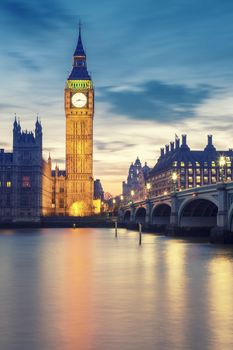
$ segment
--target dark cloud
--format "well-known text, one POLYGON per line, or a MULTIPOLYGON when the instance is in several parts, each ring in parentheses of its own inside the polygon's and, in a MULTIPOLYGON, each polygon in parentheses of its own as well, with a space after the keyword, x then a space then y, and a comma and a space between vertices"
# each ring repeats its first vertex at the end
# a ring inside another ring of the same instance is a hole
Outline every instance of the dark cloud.
POLYGON ((105 142, 96 140, 94 144, 97 150, 102 151, 104 151, 117 152, 127 148, 130 148, 135 146, 135 144, 131 143, 127 143, 119 141, 105 142))
POLYGON ((46 31, 50 29, 56 28, 62 24, 68 21, 69 17, 64 9, 57 1, 51 0, 42 0, 38 1, 30 0, 31 1, 25 0, 2 0, 1 3, 1 11, 2 17, 7 18, 9 24, 10 24, 16 29, 20 31, 27 31, 27 35, 34 35, 35 31, 39 30, 41 34, 46 31))
POLYGON ((159 81, 150 81, 139 86, 138 85, 138 90, 128 91, 130 90, 119 91, 115 91, 114 87, 100 88, 101 96, 98 97, 99 100, 108 102, 111 104, 112 112, 118 114, 126 116, 131 119, 146 120, 154 120, 163 123, 177 121, 192 117, 195 115, 195 108, 214 95, 214 94, 221 89, 208 85, 199 85, 195 87, 191 87, 179 84, 169 84, 159 81))
POLYGON ((17 105, 10 103, 0 103, 0 109, 1 111, 5 109, 16 110, 21 108, 25 108, 19 105, 17 105))

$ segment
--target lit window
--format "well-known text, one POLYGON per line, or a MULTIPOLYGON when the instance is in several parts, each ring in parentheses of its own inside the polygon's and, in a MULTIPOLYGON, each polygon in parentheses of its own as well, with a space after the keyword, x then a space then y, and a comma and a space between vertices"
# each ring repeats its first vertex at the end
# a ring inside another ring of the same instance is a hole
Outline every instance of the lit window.
POLYGON ((189 170, 188 168, 188 173, 191 174, 193 174, 193 169, 191 167, 189 170))
POLYGON ((11 181, 7 181, 6 183, 6 187, 9 188, 11 187, 11 181))
POLYGON ((206 176, 204 176, 204 183, 208 183, 208 177, 206 176))
POLYGON ((180 166, 183 167, 185 166, 185 163, 184 162, 180 162, 180 166))
POLYGON ((200 163, 198 162, 196 162, 196 166, 199 167, 200 167, 200 163))
POLYGON ((213 160, 211 164, 213 168, 214 166, 215 168, 216 164, 213 160))
POLYGON ((216 183, 216 177, 212 177, 211 179, 212 183, 216 183))
POLYGON ((23 176, 22 179, 22 187, 25 188, 30 188, 31 187, 30 178, 29 176, 23 176))
POLYGON ((193 182, 193 178, 190 176, 189 175, 188 180, 189 182, 193 182))
POLYGON ((208 175, 208 169, 205 168, 204 170, 204 174, 207 175, 208 175))
POLYGON ((200 169, 196 169, 196 175, 200 175, 200 169))
POLYGON ((196 176, 196 182, 199 183, 200 183, 201 179, 200 180, 200 176, 196 176))

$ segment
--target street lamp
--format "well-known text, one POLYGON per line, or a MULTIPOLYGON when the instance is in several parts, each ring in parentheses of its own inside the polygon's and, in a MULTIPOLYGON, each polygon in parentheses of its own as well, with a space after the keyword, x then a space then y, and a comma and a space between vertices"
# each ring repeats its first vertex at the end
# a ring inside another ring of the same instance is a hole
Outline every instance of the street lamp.
POLYGON ((131 197, 133 197, 135 193, 134 190, 132 190, 130 191, 131 197))
POLYGON ((219 160, 220 172, 220 181, 223 182, 224 182, 224 169, 226 165, 226 157, 224 156, 220 156, 219 160))
POLYGON ((150 195, 151 183, 146 183, 147 197, 149 200, 150 195))
POLYGON ((173 172, 172 175, 173 189, 174 192, 176 192, 177 188, 177 182, 178 176, 176 172, 173 172))

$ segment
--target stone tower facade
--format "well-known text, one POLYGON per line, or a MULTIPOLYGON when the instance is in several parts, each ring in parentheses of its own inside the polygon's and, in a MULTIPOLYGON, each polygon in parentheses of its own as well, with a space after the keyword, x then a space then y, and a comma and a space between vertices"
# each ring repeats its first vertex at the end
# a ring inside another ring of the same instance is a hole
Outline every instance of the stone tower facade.
POLYGON ((66 83, 65 92, 66 135, 66 200, 65 207, 66 215, 81 216, 90 216, 93 212, 93 193, 94 189, 93 174, 93 127, 94 105, 94 91, 91 78, 87 70, 86 57, 82 42, 81 31, 79 28, 79 36, 77 46, 73 56, 73 67, 66 83))
POLYGON ((52 214, 52 184, 53 182, 51 174, 51 159, 49 158, 47 162, 42 158, 42 125, 37 119, 34 132, 28 131, 23 131, 19 121, 15 118, 13 126, 13 152, 5 152, 4 149, 0 149, 0 222, 39 222, 42 216, 48 216, 52 214))

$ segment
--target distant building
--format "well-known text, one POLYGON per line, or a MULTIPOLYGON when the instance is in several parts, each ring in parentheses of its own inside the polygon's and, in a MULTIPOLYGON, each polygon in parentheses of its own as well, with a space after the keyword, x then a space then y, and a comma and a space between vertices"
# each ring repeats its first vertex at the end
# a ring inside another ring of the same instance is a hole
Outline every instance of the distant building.
POLYGON ((122 187, 122 193, 125 201, 133 199, 134 201, 142 199, 145 197, 146 190, 145 185, 146 187, 146 179, 149 173, 150 169, 147 165, 147 163, 142 167, 141 163, 138 157, 137 157, 136 161, 130 165, 128 173, 127 181, 125 182, 124 180, 122 187))
POLYGON ((52 191, 51 162, 50 157, 47 162, 42 159, 42 128, 41 123, 37 120, 35 126, 35 132, 22 131, 19 122, 15 119, 13 126, 13 153, 5 152, 2 148, 0 151, 0 221, 23 221, 28 220, 39 221, 42 215, 51 215, 52 191))
POLYGON ((102 201, 100 202, 104 201, 104 191, 102 185, 100 181, 100 179, 96 179, 94 182, 94 200, 98 200, 98 199, 102 201))
POLYGON ((153 169, 149 173, 147 177, 147 182, 150 183, 150 195, 153 196, 160 195, 173 190, 175 185, 178 190, 180 190, 188 188, 197 187, 204 185, 213 184, 221 180, 223 176, 225 181, 233 179, 233 152, 231 148, 227 151, 216 150, 212 142, 212 135, 208 135, 208 142, 204 150, 191 150, 187 144, 187 139, 186 135, 182 135, 182 142, 180 146, 180 139, 176 138, 175 142, 170 142, 170 146, 166 144, 165 149, 161 147, 161 153, 159 158, 153 169), (219 157, 224 155, 226 163, 223 169, 219 165, 219 157), (173 173, 177 173, 177 180, 175 184, 171 177, 173 173))

